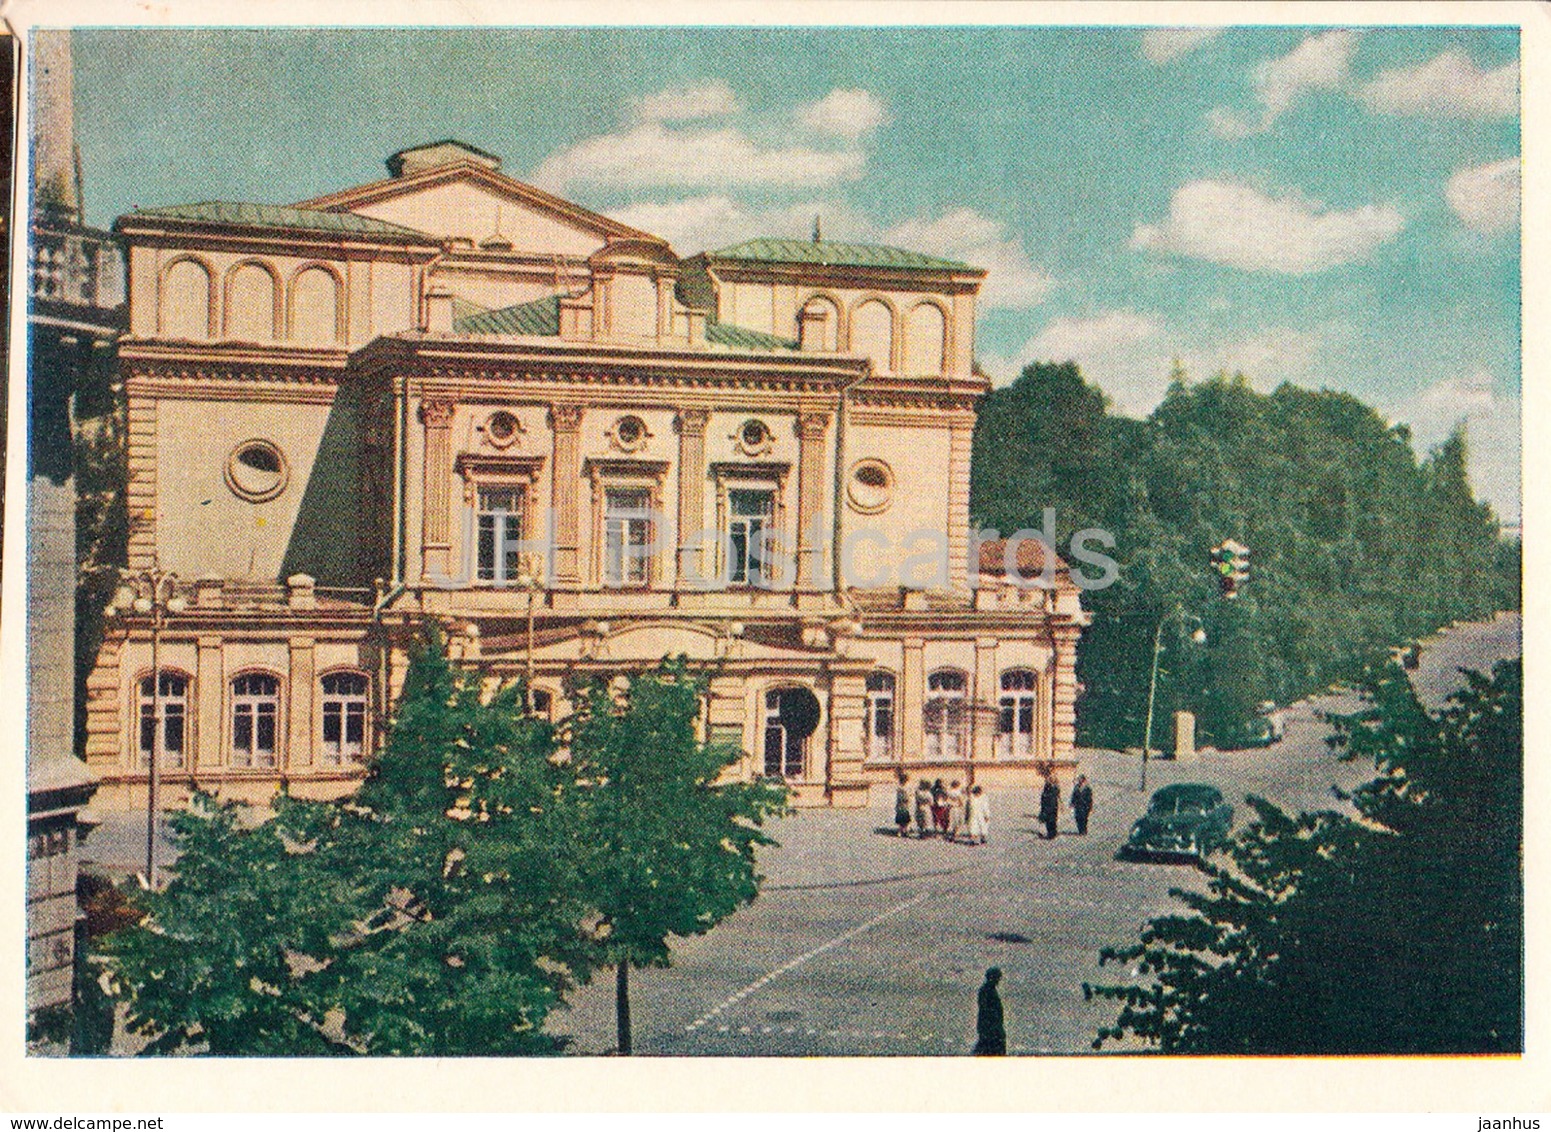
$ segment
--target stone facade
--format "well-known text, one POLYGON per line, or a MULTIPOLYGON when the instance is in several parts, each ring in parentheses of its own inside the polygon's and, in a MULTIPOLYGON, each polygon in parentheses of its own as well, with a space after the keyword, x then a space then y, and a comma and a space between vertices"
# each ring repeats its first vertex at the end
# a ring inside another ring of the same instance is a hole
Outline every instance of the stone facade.
MULTIPOLYGON (((1009 580, 969 528, 969 461, 976 403, 988 385, 971 367, 978 268, 890 248, 767 239, 681 260, 666 242, 507 178, 495 156, 451 140, 394 154, 386 179, 293 206, 214 204, 140 210, 117 221, 130 258, 130 328, 119 349, 129 408, 130 567, 173 571, 179 607, 158 633, 165 781, 260 799, 283 784, 301 794, 337 794, 358 779, 405 671, 408 642, 435 620, 460 659, 503 681, 532 670, 540 710, 563 715, 568 677, 621 671, 681 653, 713 670, 707 730, 747 751, 739 773, 786 777, 802 803, 862 804, 870 785, 906 772, 1012 780, 1072 759, 1075 643, 1086 616, 1063 564, 1048 589, 1009 580)), ((128 608, 116 617, 90 683, 88 761, 121 805, 143 798, 151 727, 151 619, 128 608)))

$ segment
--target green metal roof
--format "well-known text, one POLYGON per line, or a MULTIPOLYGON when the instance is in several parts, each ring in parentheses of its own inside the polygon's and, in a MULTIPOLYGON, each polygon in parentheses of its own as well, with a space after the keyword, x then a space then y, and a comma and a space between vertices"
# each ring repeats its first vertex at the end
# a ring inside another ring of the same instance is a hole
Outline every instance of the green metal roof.
POLYGON ((502 334, 544 336, 555 336, 559 334, 559 296, 549 296, 540 299, 504 308, 459 316, 455 305, 454 332, 462 334, 502 334))
POLYGON ((761 332, 723 323, 708 322, 706 326, 706 338, 709 343, 737 349, 754 350, 794 350, 798 348, 798 342, 761 332))
POLYGON ((333 212, 245 202, 207 201, 189 204, 137 209, 128 217, 156 218, 259 227, 317 231, 339 234, 354 234, 434 242, 434 237, 403 226, 347 212, 333 212))
POLYGON ((760 238, 708 253, 712 259, 752 262, 870 267, 924 270, 976 270, 968 264, 888 246, 774 238, 760 238))

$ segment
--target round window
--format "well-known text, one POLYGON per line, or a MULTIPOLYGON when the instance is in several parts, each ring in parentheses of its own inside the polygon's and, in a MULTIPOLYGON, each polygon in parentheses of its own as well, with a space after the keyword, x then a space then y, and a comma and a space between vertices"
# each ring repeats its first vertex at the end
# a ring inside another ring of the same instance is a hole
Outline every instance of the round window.
POLYGON ((619 419, 615 427, 615 438, 619 447, 627 451, 636 449, 644 445, 647 438, 646 424, 639 417, 633 416, 624 416, 619 419))
POLYGON ((738 437, 740 445, 746 453, 755 454, 768 449, 773 441, 769 428, 760 420, 752 419, 745 422, 738 433, 738 437))
POLYGON ((492 443, 503 446, 511 443, 521 429, 518 420, 512 413, 502 410, 494 413, 487 419, 485 429, 488 437, 492 443))
POLYGON ((848 486, 848 496, 853 508, 864 513, 873 513, 883 510, 890 501, 893 483, 892 471, 885 462, 875 459, 865 459, 853 466, 848 486))
POLYGON ((227 461, 225 475, 228 486, 239 497, 252 502, 264 502, 279 496, 285 489, 288 478, 288 467, 278 446, 268 440, 250 439, 238 445, 232 452, 227 461))

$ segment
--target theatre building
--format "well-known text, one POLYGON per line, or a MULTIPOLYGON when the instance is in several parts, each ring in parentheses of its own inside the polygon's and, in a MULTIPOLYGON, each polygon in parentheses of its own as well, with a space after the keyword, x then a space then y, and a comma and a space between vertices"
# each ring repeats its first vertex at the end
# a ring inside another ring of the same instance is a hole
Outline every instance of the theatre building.
MULTIPOLYGON (((800 804, 860 805, 896 772, 1018 782, 1074 758, 1075 647, 1086 618, 1066 566, 1051 558, 1042 586, 1005 570, 1000 546, 983 544, 969 524, 970 451, 977 402, 988 386, 972 367, 979 268, 896 248, 765 238, 681 259, 667 242, 508 178, 492 154, 449 140, 393 154, 385 179, 292 205, 217 202, 139 209, 116 222, 129 262, 129 329, 118 345, 128 411, 130 574, 89 686, 87 762, 103 781, 100 805, 142 803, 153 749, 172 798, 194 786, 258 800, 282 786, 315 797, 351 790, 378 744, 413 641, 434 621, 457 659, 503 681, 533 673, 535 710, 562 717, 568 677, 626 672, 681 653, 711 672, 706 732, 745 751, 739 774, 785 778, 800 804)), ((1038 544, 1026 544, 1024 567, 1044 566, 1038 544)))

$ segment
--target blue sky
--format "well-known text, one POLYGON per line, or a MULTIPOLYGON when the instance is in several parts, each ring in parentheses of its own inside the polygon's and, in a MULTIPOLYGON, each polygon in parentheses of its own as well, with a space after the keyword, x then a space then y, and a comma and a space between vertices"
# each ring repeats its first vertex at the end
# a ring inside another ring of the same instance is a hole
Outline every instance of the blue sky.
POLYGON ((90 220, 103 225, 131 207, 216 198, 285 203, 383 176, 382 158, 410 144, 453 135, 501 155, 510 174, 670 238, 683 256, 757 235, 808 236, 816 214, 828 239, 887 242, 963 259, 988 269, 976 352, 999 384, 1030 360, 1075 358, 1121 410, 1141 415, 1158 402, 1176 357, 1193 377, 1240 369, 1262 390, 1283 382, 1348 390, 1412 426, 1420 449, 1438 442, 1458 420, 1468 419, 1475 487, 1507 519, 1519 515, 1519 41, 1516 28, 1262 28, 1217 30, 982 28, 653 29, 77 31, 75 41, 77 127, 90 220))

